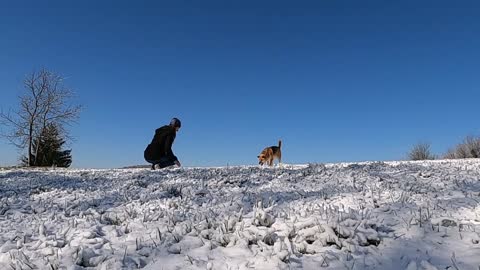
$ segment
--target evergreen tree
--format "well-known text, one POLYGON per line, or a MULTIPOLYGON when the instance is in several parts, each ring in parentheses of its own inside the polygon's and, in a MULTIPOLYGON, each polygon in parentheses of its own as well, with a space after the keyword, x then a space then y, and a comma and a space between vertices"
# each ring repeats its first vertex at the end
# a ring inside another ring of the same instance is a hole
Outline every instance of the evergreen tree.
MULTIPOLYGON (((61 136, 57 126, 53 124, 48 124, 43 130, 37 141, 36 139, 33 143, 34 149, 38 149, 36 152, 31 154, 30 160, 33 161, 33 166, 46 166, 69 167, 72 161, 71 150, 62 150, 62 146, 65 144, 65 140, 61 136)), ((28 164, 28 158, 23 156, 22 161, 24 164, 28 164)))

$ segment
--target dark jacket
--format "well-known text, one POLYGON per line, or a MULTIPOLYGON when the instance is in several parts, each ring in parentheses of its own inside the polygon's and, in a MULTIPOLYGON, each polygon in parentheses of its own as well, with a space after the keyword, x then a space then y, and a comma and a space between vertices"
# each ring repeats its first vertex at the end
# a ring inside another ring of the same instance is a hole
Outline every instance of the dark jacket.
POLYGON ((175 161, 177 158, 173 153, 171 148, 176 136, 176 132, 174 127, 167 125, 157 129, 151 143, 147 147, 144 152, 144 156, 145 160, 150 161, 156 161, 162 158, 166 157, 171 160, 175 161))

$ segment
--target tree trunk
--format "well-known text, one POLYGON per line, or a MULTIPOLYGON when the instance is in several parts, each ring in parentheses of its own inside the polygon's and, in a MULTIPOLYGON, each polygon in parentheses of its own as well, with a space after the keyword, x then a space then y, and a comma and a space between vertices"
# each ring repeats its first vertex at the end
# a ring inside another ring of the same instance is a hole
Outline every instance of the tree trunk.
POLYGON ((29 167, 32 166, 32 162, 31 157, 32 150, 33 134, 33 124, 30 124, 28 138, 28 165, 29 167))
POLYGON ((34 162, 33 160, 33 165, 38 166, 39 166, 38 163, 39 165, 38 160, 38 153, 40 145, 40 138, 39 136, 36 140, 35 155, 34 162))

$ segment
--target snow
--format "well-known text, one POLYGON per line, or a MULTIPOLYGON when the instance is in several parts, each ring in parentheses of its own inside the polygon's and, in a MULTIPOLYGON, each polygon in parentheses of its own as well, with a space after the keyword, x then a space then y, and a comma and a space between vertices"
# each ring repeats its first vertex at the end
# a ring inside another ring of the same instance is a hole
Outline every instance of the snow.
POLYGON ((77 169, 0 169, 0 269, 213 269, 444 269, 480 269, 480 159, 409 162, 376 162, 298 165, 283 165, 272 168, 249 166, 221 168, 179 168, 163 170, 131 169, 91 170, 77 169))

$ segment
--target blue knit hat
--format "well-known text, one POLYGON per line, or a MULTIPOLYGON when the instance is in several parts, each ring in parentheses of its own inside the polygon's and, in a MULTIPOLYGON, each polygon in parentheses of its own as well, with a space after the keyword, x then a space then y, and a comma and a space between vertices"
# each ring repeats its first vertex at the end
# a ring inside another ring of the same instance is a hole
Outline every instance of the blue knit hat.
POLYGON ((180 119, 174 118, 170 121, 170 126, 176 127, 180 128, 181 126, 181 121, 179 120, 180 119))

